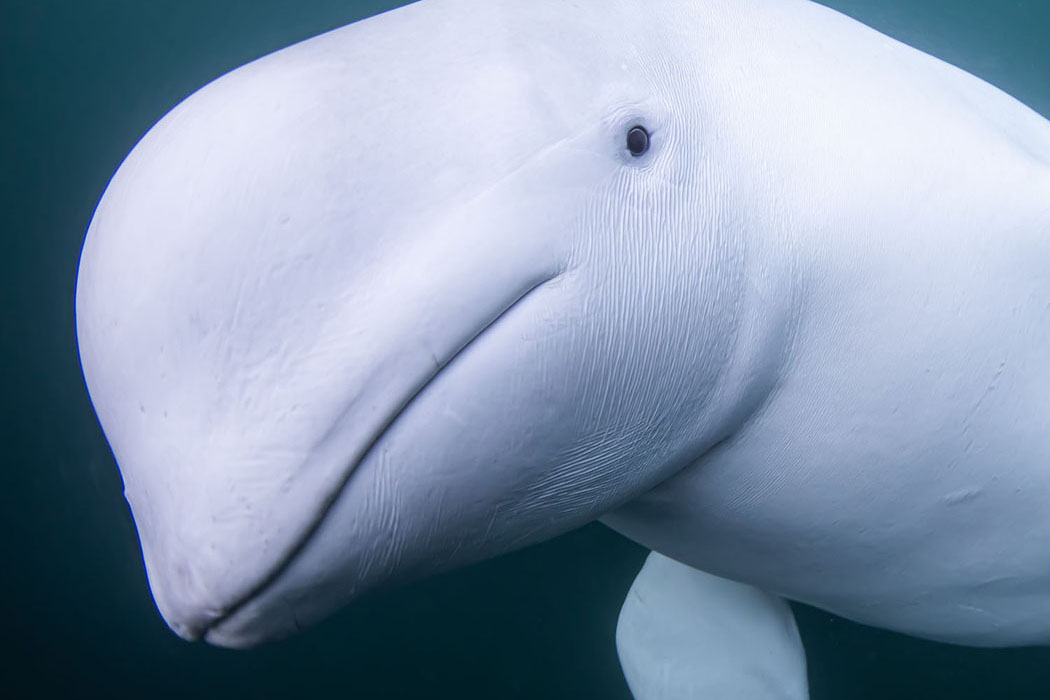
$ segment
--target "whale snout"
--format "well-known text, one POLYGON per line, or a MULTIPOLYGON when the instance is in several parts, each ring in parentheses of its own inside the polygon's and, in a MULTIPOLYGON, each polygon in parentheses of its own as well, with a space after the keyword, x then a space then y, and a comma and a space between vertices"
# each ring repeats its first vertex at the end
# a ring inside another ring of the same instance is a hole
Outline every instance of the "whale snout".
POLYGON ((256 572, 256 588, 232 604, 218 598, 208 590, 207 585, 216 575, 218 571, 205 569, 199 560, 185 559, 175 562, 165 560, 163 554, 149 553, 146 557, 152 593, 159 612, 167 625, 177 636, 188 642, 204 641, 217 646, 236 649, 244 649, 291 635, 303 628, 293 604, 277 604, 260 606, 257 601, 258 595, 272 586, 279 577, 281 569, 261 576, 256 572))
POLYGON ((177 562, 157 562, 158 556, 151 553, 146 570, 155 572, 150 574, 152 594, 159 610, 168 627, 177 635, 187 641, 198 641, 202 639, 207 629, 224 616, 223 602, 209 594, 205 583, 209 572, 199 570, 193 561, 184 559, 177 562))
MULTIPOLYGON (((289 633, 397 568, 366 563, 399 546, 390 535, 393 487, 354 475, 409 404, 474 340, 531 291, 559 273, 561 250, 549 238, 510 234, 492 222, 510 203, 531 213, 541 202, 507 197, 536 145, 518 143, 520 127, 480 113, 470 118, 506 131, 490 135, 485 153, 461 154, 448 142, 459 131, 478 131, 470 122, 457 131, 440 84, 432 84, 434 124, 418 128, 428 94, 391 89, 353 66, 366 50, 340 58, 338 36, 328 35, 247 66, 211 84, 179 106, 143 138, 115 175, 93 218, 82 255, 77 285, 77 328, 82 365, 92 401, 121 471, 157 607, 173 631, 183 638, 243 647, 289 633), (371 520, 329 546, 340 565, 321 564, 301 577, 295 606, 282 599, 282 579, 349 489, 372 511, 371 520)), ((472 80, 457 71, 458 87, 472 80)))

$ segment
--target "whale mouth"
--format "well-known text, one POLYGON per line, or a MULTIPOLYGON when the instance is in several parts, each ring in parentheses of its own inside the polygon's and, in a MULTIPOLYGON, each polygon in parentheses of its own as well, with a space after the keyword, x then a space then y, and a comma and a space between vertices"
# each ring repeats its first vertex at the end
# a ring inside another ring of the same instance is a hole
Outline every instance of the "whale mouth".
MULTIPOLYGON (((204 641, 213 645, 235 648, 249 647, 270 640, 263 627, 257 635, 250 627, 255 620, 238 620, 247 605, 278 586, 282 578, 313 540, 340 498, 346 491, 355 473, 397 422, 426 390, 446 369, 489 331, 519 307, 536 292, 559 277, 561 271, 529 284, 464 343, 442 361, 435 361, 433 370, 424 376, 402 401, 397 404, 361 449, 357 458, 351 461, 341 481, 322 503, 291 548, 257 584, 221 612, 195 628, 189 625, 176 623, 170 626, 179 636, 188 641, 204 641), (237 627, 235 635, 226 634, 229 627, 237 627), (247 623, 249 627, 244 629, 241 623, 247 623)), ((295 631, 302 629, 298 620, 294 620, 295 631)))

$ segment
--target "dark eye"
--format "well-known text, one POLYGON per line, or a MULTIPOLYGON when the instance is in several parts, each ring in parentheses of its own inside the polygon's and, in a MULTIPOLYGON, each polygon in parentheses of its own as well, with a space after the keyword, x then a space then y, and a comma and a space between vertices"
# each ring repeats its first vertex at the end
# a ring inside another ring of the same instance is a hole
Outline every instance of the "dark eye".
POLYGON ((644 127, 638 126, 634 126, 629 131, 627 135, 627 147, 633 157, 639 157, 647 152, 650 146, 650 136, 648 132, 644 127))

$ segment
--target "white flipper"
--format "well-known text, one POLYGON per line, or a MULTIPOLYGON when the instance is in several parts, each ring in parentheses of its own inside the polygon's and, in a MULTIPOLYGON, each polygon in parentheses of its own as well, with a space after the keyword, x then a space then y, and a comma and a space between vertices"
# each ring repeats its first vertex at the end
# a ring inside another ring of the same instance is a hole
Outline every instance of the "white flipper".
POLYGON ((637 700, 806 700, 809 696, 804 652, 790 606, 782 599, 754 588, 704 573, 653 552, 635 580, 620 613, 616 636, 619 658, 630 689, 637 700))

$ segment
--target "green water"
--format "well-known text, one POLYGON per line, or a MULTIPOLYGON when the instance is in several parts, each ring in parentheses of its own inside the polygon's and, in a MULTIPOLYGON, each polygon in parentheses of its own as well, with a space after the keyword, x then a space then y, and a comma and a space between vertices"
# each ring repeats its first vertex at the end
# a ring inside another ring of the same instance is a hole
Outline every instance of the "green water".
MULTIPOLYGON (((180 99, 215 76, 266 52, 400 3, 345 0, 0 0, 0 242, 3 361, 0 365, 0 444, 4 445, 0 492, 0 532, 4 542, 0 589, 6 651, 0 653, 0 694, 10 697, 260 698, 273 697, 418 698, 630 698, 616 662, 613 634, 618 607, 645 552, 598 526, 493 562, 361 602, 308 634, 246 654, 183 643, 168 632, 152 606, 117 472, 91 412, 79 373, 73 327, 73 294, 76 264, 85 227, 109 177, 142 133, 180 99)), ((813 700, 1050 698, 1050 650, 979 651, 923 642, 850 624, 817 611, 799 609, 799 621, 808 651, 813 700)), ((1045 0, 838 0, 828 3, 976 73, 1050 116, 1050 3, 1045 0)))

